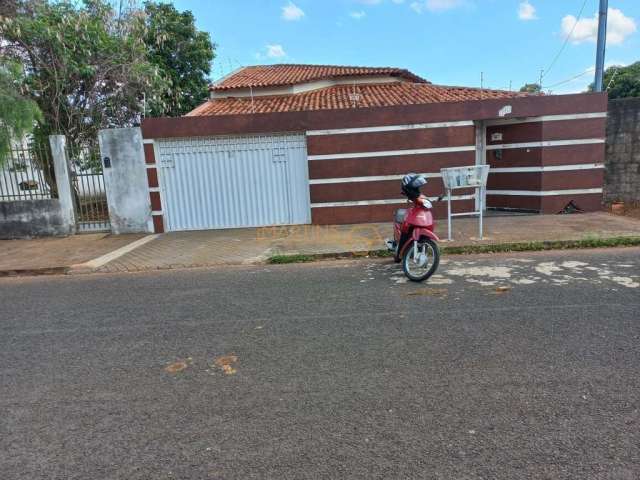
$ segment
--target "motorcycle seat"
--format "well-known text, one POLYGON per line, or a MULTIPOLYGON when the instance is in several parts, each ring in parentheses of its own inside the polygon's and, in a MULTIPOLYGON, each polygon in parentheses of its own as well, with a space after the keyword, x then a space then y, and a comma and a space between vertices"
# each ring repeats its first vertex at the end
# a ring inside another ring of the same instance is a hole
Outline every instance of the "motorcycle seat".
POLYGON ((397 209, 395 212, 395 216, 394 218, 396 223, 403 223, 405 218, 406 218, 407 209, 397 209))

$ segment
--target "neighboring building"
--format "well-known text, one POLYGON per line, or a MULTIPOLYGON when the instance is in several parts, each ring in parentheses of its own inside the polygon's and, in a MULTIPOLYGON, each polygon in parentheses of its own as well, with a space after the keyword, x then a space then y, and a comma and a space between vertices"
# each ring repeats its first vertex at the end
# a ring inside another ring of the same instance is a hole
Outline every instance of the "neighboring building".
MULTIPOLYGON (((273 65, 242 68, 212 85, 210 99, 183 118, 146 119, 143 123, 151 199, 157 231, 310 223, 353 223, 390 220, 392 212, 405 201, 399 193, 399 178, 410 171, 428 174, 431 178, 426 194, 435 196, 442 191, 439 168, 487 163, 492 166, 487 195, 487 206, 555 213, 571 202, 585 211, 601 208, 606 94, 547 96, 505 91, 435 85, 404 69, 301 65, 273 65)), ((463 191, 454 202, 455 211, 474 209, 471 196, 463 191)), ((436 214, 442 216, 444 207, 438 205, 436 214)))
POLYGON ((455 87, 435 85, 417 76, 405 69, 321 66, 311 65, 270 65, 244 67, 210 86, 210 100, 186 115, 193 116, 263 113, 398 106, 496 98, 507 98, 527 95, 523 93, 461 87, 455 87))

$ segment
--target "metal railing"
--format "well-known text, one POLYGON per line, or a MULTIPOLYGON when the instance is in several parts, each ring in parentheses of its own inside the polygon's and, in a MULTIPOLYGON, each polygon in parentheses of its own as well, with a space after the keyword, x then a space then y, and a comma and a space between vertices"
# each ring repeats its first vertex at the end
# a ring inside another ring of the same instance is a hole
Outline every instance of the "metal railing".
POLYGON ((82 232, 109 231, 110 225, 105 185, 98 143, 76 145, 68 144, 68 155, 71 172, 71 177, 75 199, 78 230, 82 232))
POLYGON ((38 144, 32 141, 26 141, 12 144, 8 153, 0 162, 0 201, 12 201, 46 199, 55 198, 57 194, 52 173, 50 150, 48 144, 38 144))

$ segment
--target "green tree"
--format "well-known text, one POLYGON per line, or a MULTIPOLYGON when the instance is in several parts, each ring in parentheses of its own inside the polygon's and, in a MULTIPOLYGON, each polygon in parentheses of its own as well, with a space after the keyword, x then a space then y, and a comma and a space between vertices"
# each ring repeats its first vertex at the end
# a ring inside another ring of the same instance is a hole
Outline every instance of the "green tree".
POLYGON ((41 120, 41 114, 36 103, 21 94, 24 80, 24 76, 21 65, 15 62, 0 62, 0 166, 6 160, 12 140, 19 140, 26 134, 32 131, 37 121, 41 120))
POLYGON ((536 83, 529 83, 527 84, 526 84, 520 88, 520 92, 524 92, 528 93, 537 94, 542 92, 542 88, 540 84, 536 83))
POLYGON ((71 143, 76 145, 95 140, 99 129, 133 125, 140 120, 143 94, 151 105, 161 101, 155 94, 166 88, 166 83, 155 67, 146 58, 146 46, 143 40, 145 25, 141 10, 129 9, 123 12, 117 11, 105 0, 62 1, 36 0, 17 0, 16 15, 0 18, 0 37, 3 41, 0 54, 3 58, 22 63, 27 73, 25 80, 25 95, 38 104, 43 117, 36 132, 43 136, 53 133, 65 134, 71 143))
POLYGON ((211 64, 215 56, 215 46, 211 41, 209 33, 197 30, 193 14, 189 11, 179 12, 172 4, 166 3, 146 2, 144 6, 146 29, 144 41, 148 49, 147 59, 157 67, 167 82, 167 87, 159 95, 161 101, 153 103, 147 113, 151 116, 180 116, 191 110, 206 100, 208 94, 209 76, 211 64))
MULTIPOLYGON (((620 66, 614 66, 610 67, 605 70, 603 86, 607 89, 610 99, 630 97, 640 97, 640 61, 624 67, 620 66)), ((593 91, 595 87, 594 82, 589 87, 589 91, 593 91)))

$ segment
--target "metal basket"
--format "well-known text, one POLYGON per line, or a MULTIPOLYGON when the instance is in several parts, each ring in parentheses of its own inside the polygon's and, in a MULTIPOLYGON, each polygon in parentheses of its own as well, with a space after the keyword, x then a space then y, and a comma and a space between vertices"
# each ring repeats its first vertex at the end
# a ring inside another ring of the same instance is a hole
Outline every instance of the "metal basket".
POLYGON ((489 171, 489 165, 481 165, 477 166, 460 167, 444 168, 440 170, 445 188, 450 189, 476 187, 484 187, 486 184, 489 171))

